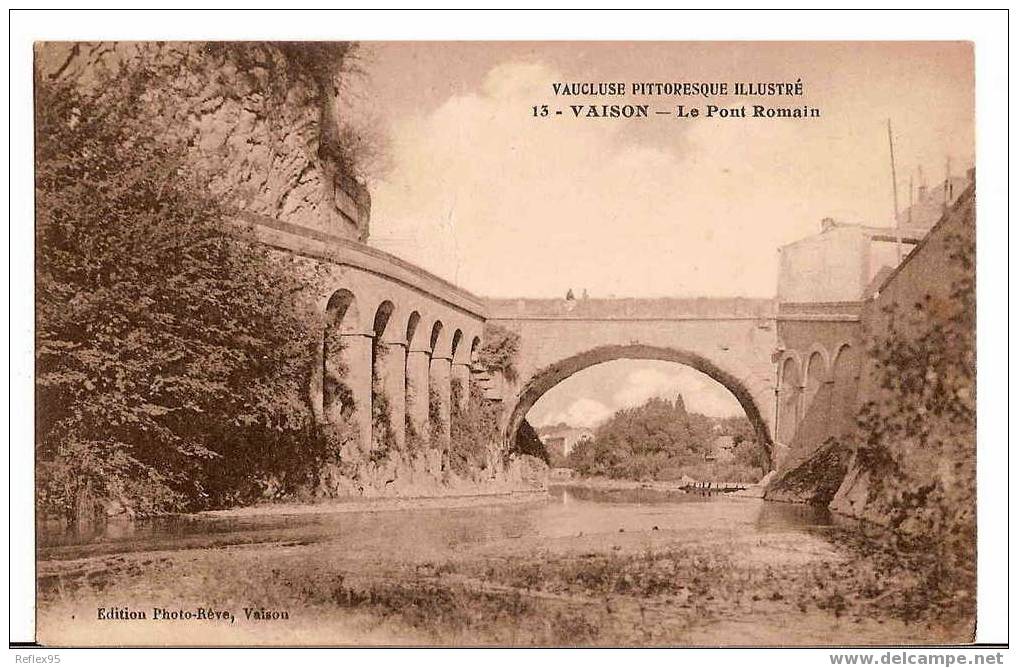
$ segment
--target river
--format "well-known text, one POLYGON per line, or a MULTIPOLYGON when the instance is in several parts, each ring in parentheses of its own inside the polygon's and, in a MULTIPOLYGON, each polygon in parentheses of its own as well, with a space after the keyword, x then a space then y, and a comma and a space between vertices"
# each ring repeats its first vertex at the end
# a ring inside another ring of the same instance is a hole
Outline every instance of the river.
POLYGON ((853 531, 838 525, 824 509, 721 495, 709 496, 641 489, 605 490, 566 485, 510 503, 477 502, 458 507, 376 509, 312 507, 290 513, 249 511, 115 522, 83 535, 50 524, 39 526, 39 636, 46 642, 87 644, 232 644, 743 645, 889 644, 963 639, 967 628, 894 608, 903 594, 915 589, 920 575, 910 570, 909 560, 865 553, 844 539, 853 531))

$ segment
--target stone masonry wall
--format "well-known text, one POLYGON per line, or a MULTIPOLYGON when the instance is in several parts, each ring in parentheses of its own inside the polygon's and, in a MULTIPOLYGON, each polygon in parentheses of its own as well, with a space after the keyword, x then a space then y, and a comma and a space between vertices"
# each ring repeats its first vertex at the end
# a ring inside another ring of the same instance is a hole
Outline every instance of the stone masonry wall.
MULTIPOLYGON (((892 508, 901 501, 888 495, 892 490, 901 488, 919 494, 935 485, 949 490, 962 489, 973 481, 963 476, 974 477, 976 434, 934 415, 927 418, 928 426, 951 442, 946 449, 922 448, 905 435, 891 442, 891 453, 903 468, 893 486, 878 485, 871 467, 857 449, 853 433, 825 431, 808 411, 799 428, 811 439, 811 448, 804 448, 799 457, 792 457, 771 483, 766 495, 768 499, 829 505, 835 512, 881 524, 890 523, 892 508), (829 463, 838 462, 834 471, 829 463)), ((908 338, 921 335, 929 323, 954 317, 958 307, 952 292, 958 281, 970 278, 973 269, 955 258, 958 239, 973 240, 975 232, 974 189, 973 185, 886 281, 876 297, 864 303, 861 315, 861 356, 855 409, 871 401, 891 406, 897 400, 894 388, 885 387, 872 356, 872 346, 879 345, 893 328, 908 338), (925 319, 909 317, 922 309, 930 316, 925 319)), ((968 354, 961 341, 952 355, 968 354)), ((959 492, 958 503, 971 503, 971 499, 959 492)), ((819 410, 828 402, 816 401, 815 410, 819 410)))

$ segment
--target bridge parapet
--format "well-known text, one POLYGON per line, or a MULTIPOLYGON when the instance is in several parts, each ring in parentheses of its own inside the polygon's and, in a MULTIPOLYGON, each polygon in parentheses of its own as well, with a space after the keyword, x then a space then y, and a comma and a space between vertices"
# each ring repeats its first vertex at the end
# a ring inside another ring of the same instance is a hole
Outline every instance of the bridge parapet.
POLYGON ((357 268, 403 285, 473 316, 483 319, 486 315, 486 307, 483 299, 419 267, 388 253, 355 241, 304 226, 286 222, 260 215, 243 212, 238 214, 236 221, 238 227, 266 245, 307 257, 357 268))
POLYGON ((778 302, 777 307, 776 320, 781 321, 788 321, 845 322, 858 322, 864 306, 864 301, 841 301, 837 302, 778 302))
POLYGON ((671 320, 725 318, 769 319, 774 317, 776 310, 776 301, 769 299, 735 298, 590 298, 568 299, 511 298, 490 299, 485 300, 489 317, 493 319, 528 319, 551 318, 592 320, 597 319, 644 320, 671 320))

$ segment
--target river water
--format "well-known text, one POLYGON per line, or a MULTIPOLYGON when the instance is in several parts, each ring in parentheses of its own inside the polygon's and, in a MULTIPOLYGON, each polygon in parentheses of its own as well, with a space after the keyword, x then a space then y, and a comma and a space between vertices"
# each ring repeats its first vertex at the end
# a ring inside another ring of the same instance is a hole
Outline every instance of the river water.
POLYGON ((958 630, 907 624, 868 602, 885 599, 903 576, 881 571, 837 540, 838 530, 826 509, 720 495, 709 496, 644 489, 608 490, 566 485, 510 502, 479 499, 441 502, 444 507, 416 507, 428 503, 403 500, 403 507, 345 504, 341 507, 263 508, 135 521, 115 521, 86 533, 68 531, 56 524, 42 524, 38 531, 39 635, 44 641, 83 644, 166 643, 249 644, 742 645, 889 644, 958 638, 958 630), (187 609, 207 607, 230 611, 239 619, 224 626, 209 623, 157 625, 147 620, 111 623, 98 618, 101 607, 151 610, 154 606, 187 609), (245 622, 239 611, 253 607, 285 611, 288 618, 269 625, 245 622), (857 602, 859 589, 872 592, 857 602))
POLYGON ((138 551, 191 549, 254 543, 327 541, 346 544, 357 550, 381 550, 388 554, 454 554, 465 545, 494 544, 521 539, 540 542, 578 536, 612 535, 621 532, 665 531, 697 542, 709 535, 787 532, 809 534, 831 525, 831 514, 824 508, 761 501, 722 494, 704 495, 646 489, 593 489, 580 486, 556 485, 549 488, 548 496, 528 502, 449 508, 352 511, 348 505, 340 512, 181 515, 140 521, 112 520, 104 525, 76 531, 54 522, 41 525, 38 538, 41 558, 60 559, 138 551))

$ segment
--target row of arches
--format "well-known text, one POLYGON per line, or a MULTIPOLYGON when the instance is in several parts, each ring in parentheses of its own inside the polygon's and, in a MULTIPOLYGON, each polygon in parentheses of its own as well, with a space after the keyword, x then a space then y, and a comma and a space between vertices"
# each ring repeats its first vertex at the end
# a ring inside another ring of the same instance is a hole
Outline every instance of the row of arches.
POLYGON ((423 442, 428 442, 432 433, 433 404, 438 404, 439 438, 448 442, 451 429, 452 382, 458 381, 462 389, 458 396, 465 405, 469 397, 472 367, 476 362, 481 343, 481 321, 459 314, 451 309, 441 309, 430 303, 418 303, 369 294, 359 296, 352 290, 344 288, 333 292, 326 303, 320 362, 319 391, 312 394, 319 420, 329 423, 344 423, 355 426, 361 450, 371 447, 375 397, 384 397, 393 439, 398 448, 406 443, 408 425, 423 442))
POLYGON ((783 444, 790 445, 807 416, 825 425, 828 436, 842 433, 854 422, 856 394, 860 370, 860 360, 857 346, 844 342, 835 347, 833 357, 823 347, 816 347, 804 358, 795 352, 787 352, 780 361, 778 369, 776 422, 775 429, 778 441, 783 444))

